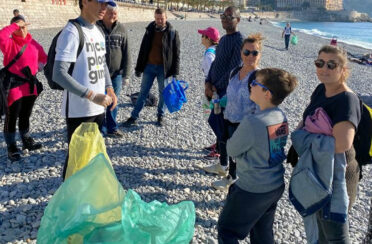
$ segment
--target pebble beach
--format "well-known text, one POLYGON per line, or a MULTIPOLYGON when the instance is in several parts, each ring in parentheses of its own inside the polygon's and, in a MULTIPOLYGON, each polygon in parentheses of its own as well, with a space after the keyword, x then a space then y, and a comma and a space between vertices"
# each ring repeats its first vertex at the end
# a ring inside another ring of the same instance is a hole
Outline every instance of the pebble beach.
MULTIPOLYGON (((217 237, 216 226, 227 192, 214 190, 210 184, 218 178, 204 172, 198 167, 208 165, 212 161, 203 161, 204 152, 202 148, 213 143, 214 136, 203 116, 202 104, 204 84, 200 63, 204 50, 197 30, 212 26, 224 34, 220 21, 216 19, 207 20, 170 20, 171 24, 179 31, 181 43, 181 61, 179 78, 188 82, 190 86, 186 93, 188 101, 178 113, 166 114, 165 127, 156 127, 156 107, 145 107, 141 112, 138 126, 130 128, 119 128, 125 133, 123 138, 105 138, 107 151, 118 179, 125 189, 133 189, 147 202, 156 200, 173 204, 186 200, 194 201, 196 211, 195 231, 192 243, 212 243, 217 237)), ((43 74, 37 75, 44 85, 44 90, 36 101, 31 119, 31 128, 33 137, 43 144, 43 148, 34 152, 23 152, 22 161, 11 163, 7 158, 6 144, 3 138, 3 121, 1 122, 0 143, 0 243, 36 243, 37 233, 44 210, 54 193, 62 183, 61 173, 67 149, 65 121, 60 114, 62 92, 50 89, 43 74)), ((329 44, 329 40, 297 32, 298 44, 290 46, 288 52, 284 47, 284 41, 281 37, 282 30, 266 22, 262 26, 257 22, 248 22, 244 20, 237 26, 244 36, 260 31, 266 38, 263 44, 263 51, 260 68, 275 67, 284 69, 294 74, 298 79, 299 85, 280 107, 285 111, 292 131, 301 119, 303 111, 310 100, 310 96, 318 83, 313 62, 317 56, 317 52, 322 45, 329 44)), ((274 225, 274 233, 277 243, 306 243, 302 219, 288 200, 288 186, 292 168, 284 162, 286 170, 285 175, 286 189, 278 205, 274 225)), ((356 202, 351 210, 349 219, 351 243, 362 243, 366 231, 372 190, 372 166, 363 167, 363 178, 360 183, 356 202)), ((139 91, 141 79, 134 77, 134 68, 143 35, 148 22, 126 23, 129 36, 133 67, 129 87, 123 87, 119 99, 118 121, 122 122, 129 118, 133 107, 128 95, 139 91)), ((350 63, 351 74, 348 80, 349 87, 362 96, 372 96, 372 66, 368 66, 350 63)), ((53 37, 61 29, 30 30, 33 36, 44 48, 47 52, 53 37)), ((339 43, 349 52, 355 54, 372 53, 372 51, 358 47, 339 43)), ((158 94, 155 81, 151 93, 158 94)), ((250 243, 248 238, 240 243, 250 243)), ((19 136, 17 145, 21 147, 19 136)), ((291 146, 288 139, 287 149, 291 146)))

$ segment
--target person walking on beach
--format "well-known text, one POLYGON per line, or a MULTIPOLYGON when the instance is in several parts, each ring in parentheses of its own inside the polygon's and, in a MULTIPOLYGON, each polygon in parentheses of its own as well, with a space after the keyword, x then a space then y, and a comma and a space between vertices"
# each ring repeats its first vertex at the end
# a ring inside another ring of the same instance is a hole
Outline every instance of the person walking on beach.
POLYGON ((122 123, 124 127, 129 127, 136 124, 139 114, 143 108, 155 78, 157 78, 159 95, 159 99, 157 113, 157 126, 162 126, 164 123, 163 119, 165 111, 164 101, 162 93, 168 78, 171 77, 175 78, 179 75, 180 55, 180 43, 178 31, 174 29, 172 25, 167 20, 166 10, 159 8, 155 10, 155 21, 151 22, 146 28, 146 31, 143 37, 135 69, 135 75, 139 78, 143 72, 140 92, 130 118, 126 122, 122 123))
POLYGON ((22 15, 18 15, 12 18, 9 25, 0 30, 0 49, 4 56, 3 64, 6 68, 5 72, 6 76, 1 85, 0 89, 5 89, 0 92, 2 104, 7 104, 6 108, 4 127, 4 137, 7 145, 8 157, 11 161, 17 161, 21 159, 21 155, 16 143, 16 124, 18 119, 18 128, 23 144, 22 149, 35 150, 42 148, 41 143, 36 143, 30 135, 30 119, 36 98, 42 90, 42 86, 36 77, 36 72, 41 71, 47 60, 47 56, 41 45, 33 39, 27 28, 30 23, 27 23, 22 15), (3 97, 4 93, 7 96, 3 97))
MULTIPOLYGON (((106 50, 105 45, 105 38, 99 27, 95 25, 97 21, 102 19, 106 12, 107 5, 115 6, 114 0, 79 0, 79 5, 81 13, 77 20, 84 34, 84 45, 78 57, 77 56, 79 44, 79 34, 77 29, 70 21, 63 29, 57 41, 55 61, 53 68, 53 80, 64 88, 62 107, 62 116, 66 117, 68 143, 70 143, 72 135, 77 127, 84 122, 96 122, 101 130, 104 117, 105 107, 112 105, 111 110, 115 109, 117 103, 117 99, 112 86, 110 75, 105 59, 106 50), (71 74, 69 71, 71 64, 74 64, 74 68, 71 74)), ((67 155, 63 171, 63 179, 65 176, 68 159, 67 155)))
POLYGON ((239 243, 238 240, 242 240, 249 234, 251 244, 274 244, 273 225, 277 203, 285 190, 283 162, 285 158, 284 150, 289 132, 287 118, 283 111, 278 107, 297 85, 297 79, 286 71, 273 68, 268 68, 257 71, 256 78, 251 84, 250 99, 259 106, 260 111, 243 119, 233 135, 227 142, 227 153, 236 159, 238 180, 230 188, 223 208, 220 214, 217 226, 219 243, 239 243))
POLYGON ((13 16, 16 17, 20 15, 20 13, 18 9, 14 9, 13 12, 13 16))
POLYGON ((291 26, 289 22, 287 22, 282 33, 282 39, 284 36, 285 45, 285 49, 288 50, 290 39, 291 34, 294 34, 291 29, 291 26))
MULTIPOLYGON (((113 88, 116 96, 119 97, 121 89, 123 85, 129 85, 129 74, 131 63, 127 31, 124 25, 118 21, 118 9, 115 3, 115 6, 108 5, 106 13, 102 20, 99 20, 97 23, 102 29, 105 34, 106 40, 106 60, 110 73, 113 88)), ((116 120, 118 108, 111 110, 112 104, 106 108, 106 114, 103 126, 104 127, 103 131, 107 133, 107 136, 114 137, 122 137, 123 133, 118 128, 117 120, 116 120)))
MULTIPOLYGON (((244 64, 233 69, 230 75, 230 80, 227 89, 226 96, 227 102, 224 114, 224 140, 226 141, 231 138, 238 126, 245 116, 251 115, 259 111, 258 107, 250 98, 250 92, 249 87, 251 83, 255 78, 255 74, 258 69, 258 66, 261 58, 262 50, 262 42, 265 38, 259 33, 248 36, 243 42, 241 50, 241 56, 244 64)), ((220 180, 213 182, 212 185, 215 189, 222 190, 227 190, 231 184, 232 184, 237 180, 236 169, 236 162, 231 156, 222 152, 220 157, 224 156, 229 163, 229 168, 227 176, 226 175, 220 180)), ((226 171, 222 171, 223 173, 227 173, 226 171)))
MULTIPOLYGON (((237 27, 240 21, 240 13, 239 9, 233 6, 231 6, 225 9, 224 13, 220 15, 222 26, 226 33, 220 40, 219 44, 216 50, 216 56, 214 61, 212 64, 205 82, 205 96, 210 100, 217 95, 220 99, 226 94, 226 90, 229 82, 229 76, 232 69, 241 64, 241 48, 243 41, 243 35, 239 32, 237 27)), ((219 150, 223 155, 219 158, 219 163, 210 165, 204 168, 204 170, 211 173, 220 174, 221 170, 227 171, 228 164, 226 152, 226 142, 223 136, 224 124, 223 113, 224 109, 222 107, 221 112, 217 115, 213 109, 208 121, 217 137, 217 146, 219 150)), ((215 159, 221 156, 212 151, 209 158, 215 159)))

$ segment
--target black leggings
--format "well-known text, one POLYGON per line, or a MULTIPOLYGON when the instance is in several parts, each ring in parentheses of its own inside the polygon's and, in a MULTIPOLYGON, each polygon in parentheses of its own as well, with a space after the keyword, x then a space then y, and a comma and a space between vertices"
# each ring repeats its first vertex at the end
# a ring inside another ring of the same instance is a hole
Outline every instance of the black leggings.
MULTIPOLYGON (((79 127, 81 123, 86 122, 93 122, 97 123, 100 131, 101 131, 103 122, 105 115, 103 112, 102 114, 94 116, 87 117, 73 118, 68 118, 66 119, 67 127, 67 134, 68 144, 70 143, 71 139, 72 136, 75 130, 79 127)), ((66 169, 67 171, 68 156, 68 152, 67 155, 64 166, 63 171, 63 179, 65 179, 66 169)))
POLYGON ((19 131, 25 133, 29 131, 30 122, 30 118, 34 104, 35 100, 36 100, 37 96, 25 96, 12 103, 12 104, 8 109, 5 120, 4 125, 4 133, 15 133, 16 131, 16 124, 18 118, 18 123, 19 131))

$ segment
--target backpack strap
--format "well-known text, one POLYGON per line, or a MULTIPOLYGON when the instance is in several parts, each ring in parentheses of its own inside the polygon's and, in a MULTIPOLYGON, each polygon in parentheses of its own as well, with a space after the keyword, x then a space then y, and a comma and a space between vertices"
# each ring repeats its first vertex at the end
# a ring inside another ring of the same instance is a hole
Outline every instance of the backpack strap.
POLYGON ((22 48, 17 54, 4 68, 6 70, 7 70, 21 57, 25 50, 27 46, 27 44, 25 44, 22 48))
MULTIPOLYGON (((76 58, 76 60, 82 51, 84 44, 84 36, 83 31, 81 25, 78 20, 79 19, 70 19, 69 22, 75 26, 77 28, 79 36, 79 44, 77 53, 76 58)), ((68 118, 69 106, 69 92, 67 91, 66 97, 66 101, 65 114, 66 118, 68 118)), ((74 68, 75 63, 71 63, 68 73, 72 76, 72 75, 74 68)))
POLYGON ((234 68, 233 68, 230 73, 229 77, 229 81, 230 80, 241 70, 242 66, 238 66, 234 68))
POLYGON ((213 48, 209 48, 205 51, 204 55, 208 53, 211 53, 215 55, 216 53, 215 49, 213 48))

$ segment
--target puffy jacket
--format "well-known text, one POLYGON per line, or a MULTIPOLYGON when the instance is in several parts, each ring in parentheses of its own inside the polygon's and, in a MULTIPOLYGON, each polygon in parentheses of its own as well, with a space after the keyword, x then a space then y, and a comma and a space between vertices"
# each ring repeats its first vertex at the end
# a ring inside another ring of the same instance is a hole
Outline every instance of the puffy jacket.
MULTIPOLYGON (((162 41, 162 45, 163 51, 162 50, 163 57, 164 73, 165 79, 171 76, 175 76, 179 74, 180 54, 180 44, 179 37, 178 33, 169 22, 166 22, 167 27, 165 29, 162 41)), ((155 20, 146 27, 146 31, 142 40, 136 66, 135 69, 136 73, 140 73, 144 72, 146 65, 147 65, 155 30, 155 20)))

